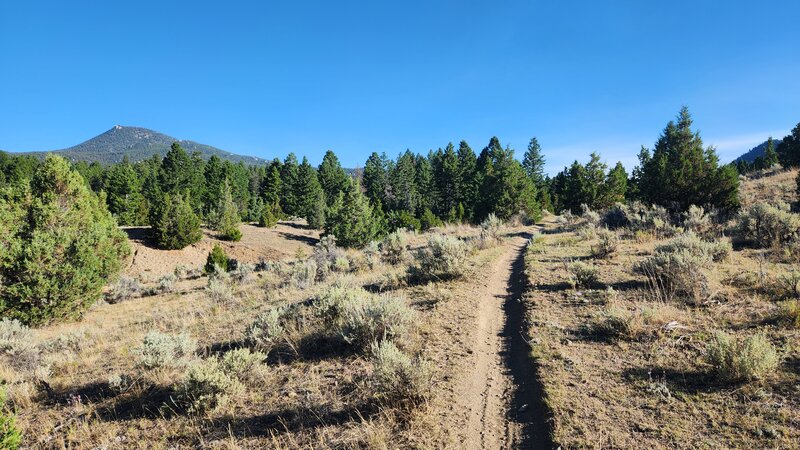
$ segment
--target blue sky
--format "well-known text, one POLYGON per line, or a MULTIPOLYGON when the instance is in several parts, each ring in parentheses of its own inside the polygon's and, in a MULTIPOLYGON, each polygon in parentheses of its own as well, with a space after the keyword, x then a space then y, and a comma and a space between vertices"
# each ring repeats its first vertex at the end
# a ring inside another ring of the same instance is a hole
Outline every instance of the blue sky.
POLYGON ((421 153, 465 138, 477 152, 495 135, 522 154, 531 136, 539 137, 551 172, 596 150, 610 163, 620 160, 632 167, 640 145, 651 146, 666 123, 687 104, 706 143, 716 145, 725 162, 770 136, 783 137, 800 119, 800 2, 792 1, 464 1, 347 2, 315 1, 226 1, 49 2, 8 0, 0 5, 0 148, 15 151, 56 149, 73 145, 118 125, 145 126, 181 139, 190 139, 234 152, 270 158, 294 151, 317 163, 327 148, 336 151, 345 166, 362 165, 370 151, 384 151, 393 156, 407 148, 421 153))

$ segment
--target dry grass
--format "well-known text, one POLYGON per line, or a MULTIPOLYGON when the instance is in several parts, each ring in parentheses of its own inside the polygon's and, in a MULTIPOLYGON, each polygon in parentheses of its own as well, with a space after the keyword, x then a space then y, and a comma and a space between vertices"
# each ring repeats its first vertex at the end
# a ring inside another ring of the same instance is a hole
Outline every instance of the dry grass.
POLYGON ((800 338, 794 325, 798 309, 794 303, 776 303, 787 295, 777 295, 769 286, 792 266, 780 262, 759 260, 760 251, 748 249, 732 251, 726 260, 711 263, 710 275, 719 282, 709 300, 693 307, 680 301, 653 302, 647 292, 647 280, 630 269, 668 241, 652 235, 644 240, 632 233, 620 241, 613 258, 594 261, 600 277, 597 284, 576 292, 564 279, 567 275, 563 261, 587 259, 592 253, 592 243, 560 228, 557 223, 548 223, 545 230, 525 259, 532 288, 528 295, 532 342, 548 404, 552 411, 555 441, 564 448, 795 448, 800 436, 800 399, 798 395, 800 338), (732 353, 718 368, 709 363, 708 345, 718 329, 732 336, 732 353), (768 343, 777 349, 778 366, 770 371, 773 355, 761 360, 754 348, 768 348, 768 343), (752 343, 748 337, 758 335, 752 343))
MULTIPOLYGON (((461 301, 474 298, 468 280, 416 285, 405 280, 409 262, 369 267, 362 252, 348 250, 349 267, 335 270, 323 280, 302 286, 284 281, 291 275, 294 252, 283 259, 284 264, 264 264, 243 283, 219 279, 227 286, 222 301, 208 285, 207 277, 170 277, 167 289, 158 276, 144 277, 142 289, 150 294, 114 304, 98 303, 80 322, 61 324, 34 330, 32 339, 41 352, 40 370, 22 371, 0 363, 0 376, 6 383, 10 403, 18 413, 17 424, 25 433, 25 445, 34 448, 424 448, 456 446, 439 417, 446 410, 439 398, 459 345, 453 335, 459 328, 468 329, 462 308, 475 309, 461 301), (370 294, 381 300, 388 295, 414 310, 414 323, 396 344, 409 359, 399 359, 391 365, 384 361, 382 376, 376 376, 376 364, 382 360, 348 345, 335 330, 318 326, 297 312, 284 325, 281 341, 260 353, 248 339, 248 329, 257 317, 274 308, 301 309, 334 283, 377 288, 389 277, 395 280, 387 294, 370 294), (152 331, 171 336, 186 336, 197 343, 197 350, 177 364, 141 366, 142 340, 152 331), (392 382, 414 379, 414 391, 392 382)), ((468 274, 502 253, 499 247, 469 255, 464 262, 468 274)), ((449 236, 470 239, 479 235, 479 228, 460 225, 438 230, 449 236)), ((428 235, 409 234, 405 239, 413 251, 426 246, 428 235)), ((286 249, 296 245, 293 236, 286 236, 286 249)), ((305 257, 312 256, 312 245, 306 245, 305 257)), ((193 260, 180 263, 194 267, 193 260)))

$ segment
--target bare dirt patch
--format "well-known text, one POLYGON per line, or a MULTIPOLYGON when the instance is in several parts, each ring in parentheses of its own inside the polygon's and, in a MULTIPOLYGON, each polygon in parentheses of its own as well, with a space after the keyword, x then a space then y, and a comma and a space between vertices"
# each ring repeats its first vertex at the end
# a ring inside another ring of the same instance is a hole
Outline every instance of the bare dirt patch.
POLYGON ((217 239, 213 231, 205 230, 202 240, 181 250, 162 250, 153 247, 148 237, 149 227, 123 227, 129 236, 133 250, 133 256, 125 271, 125 275, 149 279, 155 279, 162 275, 172 272, 176 266, 196 267, 205 264, 206 257, 215 244, 222 246, 230 257, 245 263, 255 263, 261 258, 268 260, 279 260, 293 258, 300 252, 306 256, 311 253, 319 238, 319 231, 308 228, 301 222, 281 222, 274 228, 264 228, 246 224, 239 226, 243 236, 239 242, 230 242, 217 239))

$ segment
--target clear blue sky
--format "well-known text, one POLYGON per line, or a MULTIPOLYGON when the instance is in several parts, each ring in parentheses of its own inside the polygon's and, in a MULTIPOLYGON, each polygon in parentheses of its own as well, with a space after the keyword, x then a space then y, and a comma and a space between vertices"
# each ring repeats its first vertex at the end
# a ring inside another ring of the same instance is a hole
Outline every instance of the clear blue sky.
POLYGON ((689 106, 707 144, 714 144, 726 162, 771 135, 784 136, 800 119, 800 2, 794 1, 441 1, 286 1, 136 1, 7 1, 0 3, 0 148, 15 151, 56 149, 74 145, 118 124, 147 127, 180 138, 209 144, 234 152, 270 158, 294 151, 317 163, 326 149, 334 149, 345 166, 361 165, 372 150, 394 155, 407 148, 421 153, 465 138, 478 152, 493 134, 522 154, 531 135, 539 137, 552 173, 574 159, 586 160, 589 152, 600 151, 606 161, 632 164, 640 145, 650 146, 683 104, 689 106))

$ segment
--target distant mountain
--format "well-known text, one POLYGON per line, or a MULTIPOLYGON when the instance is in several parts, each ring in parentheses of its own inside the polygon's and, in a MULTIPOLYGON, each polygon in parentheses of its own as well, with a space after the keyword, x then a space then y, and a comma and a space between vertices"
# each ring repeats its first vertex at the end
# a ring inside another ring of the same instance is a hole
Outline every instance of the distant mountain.
POLYGON ((208 145, 186 140, 180 140, 149 129, 116 125, 111 129, 95 137, 75 146, 64 149, 47 152, 29 152, 25 154, 42 155, 49 153, 57 153, 75 162, 79 161, 98 162, 102 164, 108 164, 121 162, 126 154, 132 162, 148 159, 155 154, 165 156, 173 142, 177 142, 190 154, 194 152, 200 152, 205 159, 213 155, 232 162, 243 162, 247 164, 258 165, 268 164, 267 160, 260 158, 235 154, 208 145))
MULTIPOLYGON (((758 157, 763 157, 766 151, 768 141, 764 141, 764 142, 753 148, 747 152, 735 159, 733 162, 743 161, 751 163, 758 157)), ((782 139, 773 139, 773 143, 775 148, 781 143, 782 139)))

